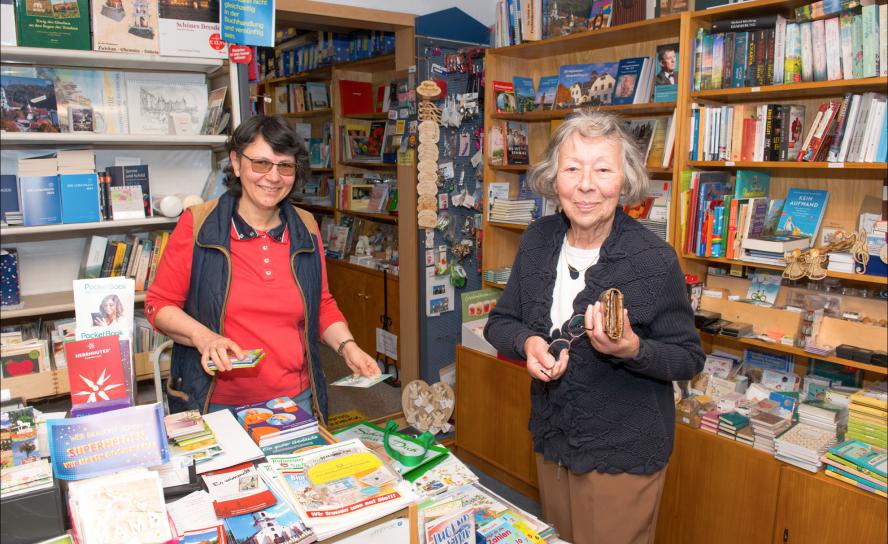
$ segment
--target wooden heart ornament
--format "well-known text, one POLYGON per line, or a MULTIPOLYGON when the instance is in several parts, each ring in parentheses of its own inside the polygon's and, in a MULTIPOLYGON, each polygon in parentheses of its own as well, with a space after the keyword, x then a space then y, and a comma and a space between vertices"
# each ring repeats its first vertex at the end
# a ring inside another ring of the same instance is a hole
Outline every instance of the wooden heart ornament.
POLYGON ((402 395, 402 408, 408 423, 421 432, 429 431, 433 434, 450 431, 452 427, 448 422, 453 412, 455 405, 455 395, 452 389, 448 384, 441 382, 436 383, 431 386, 421 380, 414 380, 405 386, 402 395))

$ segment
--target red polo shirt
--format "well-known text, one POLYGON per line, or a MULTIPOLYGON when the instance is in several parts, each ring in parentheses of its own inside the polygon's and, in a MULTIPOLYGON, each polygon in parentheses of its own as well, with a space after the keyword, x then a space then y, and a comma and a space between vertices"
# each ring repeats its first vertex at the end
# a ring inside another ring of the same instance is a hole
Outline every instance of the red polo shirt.
MULTIPOLYGON (((303 300, 290 268, 289 253, 289 236, 285 224, 268 232, 255 231, 237 215, 231 226, 231 252, 232 269, 231 286, 223 322, 223 332, 243 349, 265 348, 266 356, 255 368, 220 372, 209 402, 237 405, 259 402, 280 396, 295 396, 310 386, 308 369, 304 363, 305 319, 303 300)), ((155 327, 154 318, 161 308, 172 304, 183 309, 189 289, 193 251, 193 217, 187 210, 181 217, 168 242, 146 298, 146 316, 155 327)), ((328 290, 324 250, 317 235, 322 267, 322 289, 319 320, 319 335, 323 334, 332 323, 345 320, 328 290)))

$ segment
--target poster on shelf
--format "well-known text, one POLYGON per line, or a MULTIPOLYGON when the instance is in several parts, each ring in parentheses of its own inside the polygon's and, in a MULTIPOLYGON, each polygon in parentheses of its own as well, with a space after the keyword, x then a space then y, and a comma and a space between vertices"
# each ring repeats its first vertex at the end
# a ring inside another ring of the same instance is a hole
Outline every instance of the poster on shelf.
POLYGON ((163 415, 160 404, 154 403, 71 419, 51 419, 47 423, 54 477, 64 480, 79 480, 119 471, 136 466, 150 467, 166 463, 170 458, 162 419, 163 415))
POLYGON ((126 340, 132 338, 135 283, 133 279, 121 277, 104 278, 77 280, 73 281, 76 326, 76 339, 81 340, 116 335, 126 340))
POLYGON ((274 47, 275 25, 275 4, 266 0, 230 0, 222 3, 220 14, 220 19, 222 39, 231 44, 247 45, 263 47, 274 47))
POLYGON ((201 74, 144 73, 129 72, 126 75, 126 100, 128 111, 130 130, 131 134, 144 134, 167 135, 180 133, 174 127, 180 117, 185 117, 186 132, 196 136, 200 133, 208 107, 208 92, 205 77, 201 74))

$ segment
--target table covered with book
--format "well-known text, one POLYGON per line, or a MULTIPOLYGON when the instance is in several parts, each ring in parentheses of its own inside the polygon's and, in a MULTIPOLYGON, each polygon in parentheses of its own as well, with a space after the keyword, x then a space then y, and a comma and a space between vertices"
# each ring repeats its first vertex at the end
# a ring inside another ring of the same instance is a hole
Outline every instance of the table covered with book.
POLYGON ((384 428, 365 420, 330 432, 288 397, 203 415, 195 411, 164 415, 161 404, 125 407, 69 418, 65 413, 43 414, 31 407, 12 404, 3 408, 2 508, 38 495, 42 501, 57 501, 61 519, 40 526, 3 519, 3 542, 152 543, 303 543, 318 541, 359 543, 530 542, 559 542, 552 527, 480 485, 471 470, 428 434, 417 437, 399 433, 393 421, 384 428))

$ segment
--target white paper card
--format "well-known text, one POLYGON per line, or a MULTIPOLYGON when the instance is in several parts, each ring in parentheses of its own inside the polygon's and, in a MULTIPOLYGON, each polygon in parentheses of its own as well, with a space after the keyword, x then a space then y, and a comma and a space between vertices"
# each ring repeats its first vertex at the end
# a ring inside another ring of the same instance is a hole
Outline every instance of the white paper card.
POLYGON ((381 374, 379 375, 370 377, 358 375, 349 375, 335 381, 330 384, 332 386, 340 386, 362 388, 368 388, 381 382, 390 377, 392 374, 381 374))
POLYGON ((376 351, 392 359, 397 360, 397 336, 390 332, 376 327, 376 351))

